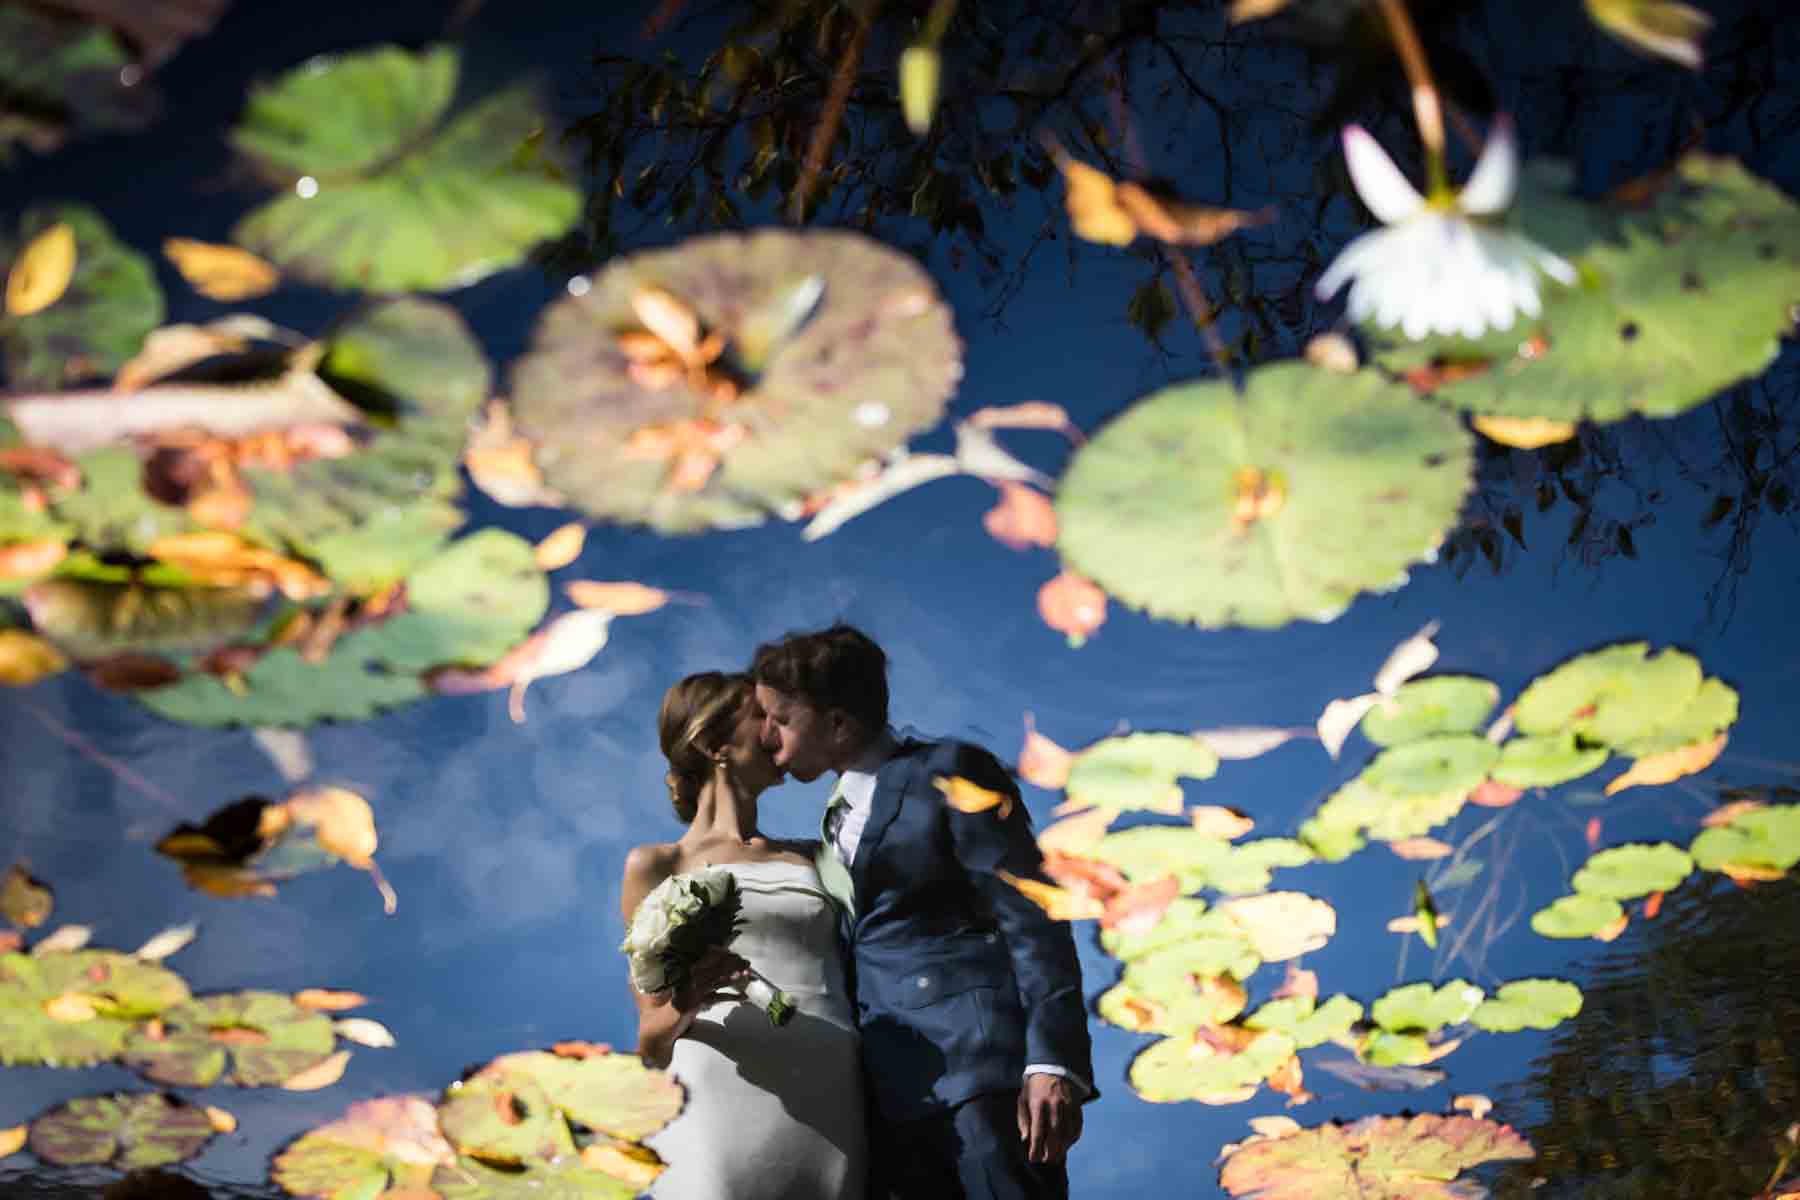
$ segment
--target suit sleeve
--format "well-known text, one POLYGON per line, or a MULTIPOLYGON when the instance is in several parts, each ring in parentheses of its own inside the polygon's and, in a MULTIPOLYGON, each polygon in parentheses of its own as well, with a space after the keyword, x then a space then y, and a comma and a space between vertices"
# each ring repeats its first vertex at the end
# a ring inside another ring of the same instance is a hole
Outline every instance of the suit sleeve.
POLYGON ((1025 1063, 1061 1066, 1086 1084, 1095 1097, 1090 1038, 1081 984, 1079 961, 1070 924, 1054 920, 998 873, 1047 882, 1042 857, 1016 784, 988 751, 966 743, 947 743, 935 757, 933 776, 958 776, 1009 798, 1004 818, 998 808, 970 814, 944 805, 955 855, 997 921, 1008 948, 1026 1020, 1025 1063))

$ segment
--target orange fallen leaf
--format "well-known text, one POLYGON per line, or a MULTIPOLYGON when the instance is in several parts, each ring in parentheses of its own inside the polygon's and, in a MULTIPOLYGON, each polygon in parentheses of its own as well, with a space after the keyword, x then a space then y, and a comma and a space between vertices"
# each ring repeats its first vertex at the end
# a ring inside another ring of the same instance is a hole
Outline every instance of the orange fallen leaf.
POLYGON ((1659 915, 1664 899, 1665 892, 1656 891, 1649 894, 1644 901, 1641 914, 1644 919, 1653 919, 1659 915))
POLYGON ((1066 569, 1043 585, 1038 594, 1037 603, 1040 616, 1050 627, 1066 635, 1071 648, 1078 648, 1107 620, 1105 593, 1091 581, 1080 575, 1066 569))
POLYGON ((377 848, 378 839, 371 807, 364 798, 343 788, 327 787, 300 791, 288 798, 281 806, 292 820, 302 825, 315 827, 319 845, 351 866, 367 869, 377 848))
POLYGON ((33 578, 47 573, 61 563, 67 554, 67 543, 59 539, 38 540, 17 542, 0 547, 0 579, 18 579, 33 578))
POLYGON ((1267 1082, 1272 1089, 1289 1096, 1289 1106, 1310 1101, 1314 1095, 1305 1089, 1302 1065, 1296 1054, 1287 1059, 1268 1076, 1267 1082))
POLYGON ((19 1151, 25 1145, 28 1134, 28 1125, 21 1124, 17 1126, 5 1129, 0 1129, 0 1158, 5 1158, 19 1151))
POLYGON ((308 988, 295 993, 292 999, 297 1006, 314 1011, 341 1011, 358 1007, 368 1003, 368 997, 356 992, 330 989, 308 988))
POLYGON ((542 505, 555 506, 562 503, 562 497, 545 485, 542 473, 534 460, 532 442, 515 431, 510 410, 504 400, 496 398, 488 402, 480 422, 471 432, 463 457, 463 464, 478 487, 498 503, 511 507, 542 505))
POLYGON ((1755 800, 1741 800, 1724 805, 1707 814, 1702 820, 1702 826, 1709 828, 1719 827, 1731 824, 1739 817, 1748 813, 1757 811, 1767 806, 1764 802, 1755 800))
POLYGON ((611 1055, 612 1051, 608 1044, 576 1040, 553 1043, 550 1051, 558 1056, 576 1059, 602 1058, 611 1055))
POLYGON ((1720 868, 1721 872, 1741 887, 1762 882, 1769 882, 1783 878, 1786 873, 1780 869, 1759 864, 1739 863, 1728 863, 1720 868))
POLYGON ((1474 428, 1490 440, 1500 444, 1523 449, 1533 449, 1570 440, 1576 435, 1575 423, 1539 417, 1516 417, 1477 415, 1471 418, 1474 428))
POLYGON ((1622 913, 1617 919, 1593 934, 1594 940, 1609 943, 1617 939, 1627 928, 1629 921, 1629 913, 1622 913))
POLYGON ((1024 550, 1032 546, 1049 547, 1055 544, 1058 526, 1054 509, 1049 499, 1036 489, 1016 482, 1002 481, 996 485, 1001 493, 1001 501, 985 514, 983 520, 984 527, 991 536, 1013 550, 1024 550))
POLYGON ((250 252, 235 246, 214 244, 187 238, 171 237, 163 241, 163 251, 187 282, 198 292, 208 298, 224 302, 233 302, 262 296, 273 290, 279 281, 279 273, 272 265, 250 252))
POLYGON ((1441 1042, 1429 1047, 1415 1065, 1426 1065, 1440 1060, 1459 1048, 1464 1043, 1465 1038, 1453 1038, 1441 1042))
POLYGON ((1493 1109, 1493 1102, 1487 1096, 1479 1094, 1466 1094, 1453 1097, 1452 1108, 1455 1110, 1468 1112, 1475 1120, 1481 1120, 1493 1109))
POLYGON ((1496 808, 1509 806, 1516 802, 1523 794, 1523 789, 1504 784, 1489 778, 1480 784, 1470 794, 1469 803, 1484 807, 1496 808))
POLYGON ((1321 333, 1310 338, 1303 350, 1304 360, 1321 369, 1341 374, 1352 374, 1359 368, 1359 358, 1356 348, 1349 338, 1340 333, 1321 333))
POLYGON ((44 229, 26 243, 10 267, 5 290, 5 310, 8 315, 18 317, 29 316, 49 307, 62 297, 72 281, 77 263, 77 241, 72 227, 65 222, 58 222, 44 229))
POLYGON ((972 815, 996 809, 999 820, 1005 820, 1010 816, 1013 808, 1013 800, 1009 794, 982 787, 963 777, 940 777, 933 779, 933 784, 946 798, 947 805, 959 812, 972 815))
POLYGON ((1604 792, 1608 797, 1633 786, 1664 784, 1705 769, 1715 761, 1727 743, 1728 733, 1722 732, 1711 740, 1682 747, 1664 753, 1637 759, 1627 771, 1606 785, 1604 792))
POLYGON ((67 992, 54 997, 43 1004, 43 1013, 53 1021, 61 1023, 83 1023, 94 1019, 98 1013, 97 1003, 93 995, 77 992, 67 992))
POLYGON ((566 584, 564 590, 571 602, 582 608, 607 610, 617 615, 639 615, 659 609, 669 601, 671 595, 665 590, 630 581, 604 581, 576 580, 566 584))
POLYGON ((1255 823, 1252 818, 1232 808, 1220 806, 1199 806, 1191 810, 1191 821, 1193 829, 1205 836, 1232 840, 1250 831, 1255 823))
POLYGON ((1318 994, 1318 980, 1315 972, 1298 967, 1295 963, 1290 961, 1287 965, 1283 983, 1273 994, 1272 999, 1278 999, 1297 996, 1316 998, 1318 994))
POLYGON ((536 545, 533 555, 538 566, 544 570, 551 571, 568 565, 580 557, 585 544, 586 528, 581 522, 569 522, 559 527, 536 545))
POLYGON ((1025 736, 1018 763, 1018 774, 1028 782, 1047 790, 1059 790, 1064 788, 1076 755, 1036 731, 1032 715, 1028 713, 1024 716, 1025 736))
POLYGON ((647 1188, 667 1167, 652 1150, 634 1143, 611 1142, 590 1144, 582 1150, 580 1157, 583 1166, 623 1181, 640 1189, 647 1188))
POLYGON ((205 1106, 203 1110, 211 1126, 215 1132, 222 1134, 229 1134, 236 1130, 238 1123, 234 1115, 224 1109, 214 1106, 205 1106))
POLYGON ((351 1054, 349 1050, 339 1050, 313 1066, 299 1072, 279 1084, 284 1090, 297 1091, 317 1090, 335 1084, 343 1075, 351 1054))
POLYGON ((103 690, 120 693, 128 693, 155 689, 177 681, 182 677, 181 669, 171 661, 156 655, 131 652, 125 652, 83 664, 83 672, 92 684, 103 690))
POLYGON ((1067 921, 1099 918, 1106 908, 1100 900, 1058 886, 1016 876, 999 870, 996 874, 1041 908, 1052 920, 1067 921))
POLYGON ((1146 933, 1159 923, 1170 906, 1182 893, 1177 875, 1171 874, 1149 883, 1128 886, 1113 896, 1106 904, 1100 919, 1102 928, 1115 930, 1134 936, 1146 933))
POLYGON ((1432 860, 1448 856, 1453 852, 1453 847, 1437 839, 1426 837, 1415 837, 1388 842, 1389 849, 1400 858, 1413 861, 1432 860))
POLYGON ((1403 373, 1403 379, 1419 393, 1427 394, 1446 384, 1477 377, 1491 368, 1492 360, 1483 359, 1463 362, 1436 362, 1411 369, 1403 373))
POLYGON ((8 954, 18 952, 23 945, 23 935, 19 930, 0 930, 0 954, 8 954))
POLYGON ((1068 185, 1065 203, 1074 234, 1085 240, 1105 245, 1124 246, 1135 240, 1138 233, 1137 225, 1118 203, 1116 184, 1112 177, 1063 153, 1056 158, 1068 185))
POLYGON ((1069 855, 1082 855, 1097 845, 1117 815, 1112 809, 1092 808, 1052 823, 1038 836, 1038 846, 1046 853, 1059 853, 1069 855))
POLYGON ((1053 430, 1064 434, 1074 442, 1081 442, 1082 435, 1062 406, 1042 401, 1029 401, 1007 406, 993 406, 980 409, 966 418, 969 424, 980 429, 1012 428, 1053 430))
POLYGON ((1600 817, 1592 817, 1586 823, 1584 829, 1584 836, 1590 851, 1597 848, 1602 834, 1602 822, 1600 817))
POLYGON ((27 686, 45 677, 63 671, 68 665, 67 660, 53 645, 31 633, 16 629, 0 629, 0 686, 27 686))
POLYGON ((1171 245, 1210 245, 1240 230, 1266 224, 1274 219, 1276 211, 1272 206, 1253 211, 1209 207, 1158 196, 1132 181, 1116 185, 1115 200, 1142 234, 1171 245))
POLYGON ((1052 851, 1045 854, 1043 864, 1044 874, 1057 884, 1083 895, 1106 901, 1128 886, 1128 881, 1119 869, 1109 864, 1077 854, 1068 854, 1052 851))
POLYGON ((146 555, 183 570, 199 582, 221 586, 273 587, 292 600, 305 600, 330 593, 332 584, 303 563, 255 545, 232 533, 217 530, 160 536, 147 548, 146 555))

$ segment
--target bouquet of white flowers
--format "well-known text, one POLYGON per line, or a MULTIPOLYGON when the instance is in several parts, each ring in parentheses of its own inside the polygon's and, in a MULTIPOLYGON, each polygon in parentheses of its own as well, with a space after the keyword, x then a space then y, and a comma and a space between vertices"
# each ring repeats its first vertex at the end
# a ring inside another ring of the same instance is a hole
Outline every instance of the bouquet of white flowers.
MULTIPOLYGON (((686 984, 689 973, 709 950, 727 946, 741 925, 741 900, 734 875, 723 867, 707 867, 695 872, 673 875, 654 888, 636 908, 621 949, 628 957, 632 983, 646 995, 669 993, 686 984)), ((752 968, 747 968, 751 978, 743 990, 747 1000, 763 1010, 776 1027, 785 1024, 793 1013, 793 1001, 752 968)))

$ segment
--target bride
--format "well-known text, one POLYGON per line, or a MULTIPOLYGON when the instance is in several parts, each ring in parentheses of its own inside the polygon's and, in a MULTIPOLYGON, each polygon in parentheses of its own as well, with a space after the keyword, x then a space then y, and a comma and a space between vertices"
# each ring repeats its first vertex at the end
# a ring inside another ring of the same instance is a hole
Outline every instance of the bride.
POLYGON ((685 677, 666 692, 659 717, 660 742, 671 769, 666 777, 676 815, 689 826, 677 842, 637 846, 626 857, 621 901, 627 927, 641 899, 669 876, 712 865, 730 869, 742 894, 743 924, 728 953, 713 955, 674 996, 638 994, 640 1056, 647 1065, 669 1068, 684 1086, 687 1101, 680 1117, 647 1142, 669 1165, 650 1191, 659 1200, 863 1200, 866 1133, 859 1044, 849 1005, 835 908, 821 888, 808 843, 771 840, 757 830, 758 796, 783 776, 758 739, 762 718, 749 676, 708 672, 685 677), (795 1000, 796 1012, 779 1029, 729 985, 743 982, 745 961, 795 1000))

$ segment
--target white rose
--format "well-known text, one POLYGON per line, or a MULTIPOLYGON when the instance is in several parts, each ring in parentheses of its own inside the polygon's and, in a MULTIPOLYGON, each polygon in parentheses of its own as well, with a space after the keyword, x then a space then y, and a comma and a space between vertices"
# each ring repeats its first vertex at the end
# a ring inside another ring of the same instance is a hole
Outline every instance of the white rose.
POLYGON ((721 867, 711 867, 698 872, 696 880, 708 906, 718 905, 725 900, 733 885, 733 877, 729 871, 721 867))
POLYGON ((665 990, 668 986, 667 972, 660 959, 633 955, 630 960, 631 976, 633 984, 640 992, 649 995, 665 990))

